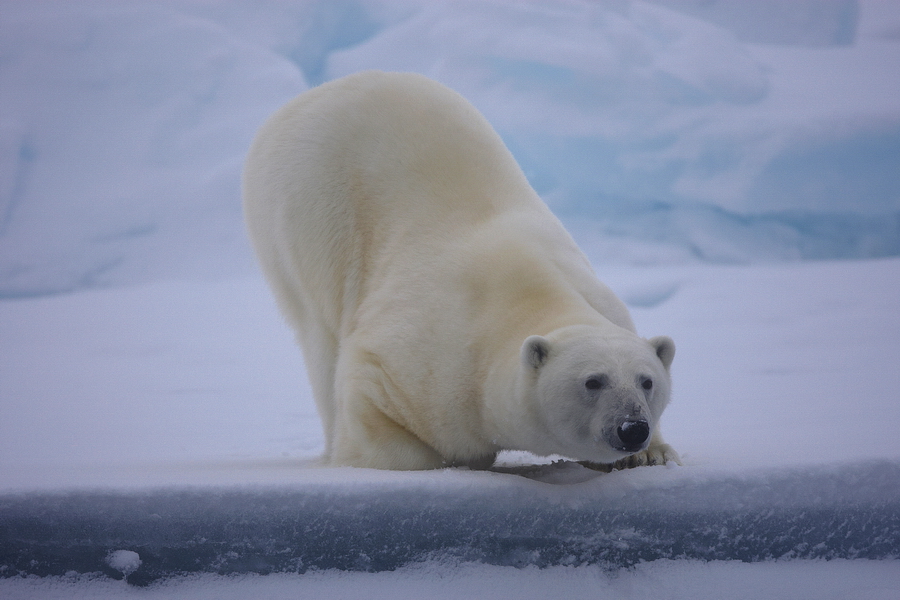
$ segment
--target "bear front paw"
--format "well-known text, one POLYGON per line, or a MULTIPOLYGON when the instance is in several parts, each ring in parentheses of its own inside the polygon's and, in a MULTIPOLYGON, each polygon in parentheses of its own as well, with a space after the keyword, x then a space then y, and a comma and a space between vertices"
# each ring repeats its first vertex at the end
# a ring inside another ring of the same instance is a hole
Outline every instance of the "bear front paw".
POLYGON ((665 465, 671 461, 681 466, 681 460, 679 454, 668 444, 663 443, 661 444, 652 444, 645 450, 625 458, 613 464, 613 468, 620 470, 642 466, 665 465))
POLYGON ((587 461, 579 461, 579 464, 591 469, 606 472, 610 472, 614 470, 621 470, 644 466, 666 465, 670 462, 680 465, 682 464, 679 454, 668 444, 663 443, 659 444, 652 444, 645 450, 610 464, 594 463, 587 461))

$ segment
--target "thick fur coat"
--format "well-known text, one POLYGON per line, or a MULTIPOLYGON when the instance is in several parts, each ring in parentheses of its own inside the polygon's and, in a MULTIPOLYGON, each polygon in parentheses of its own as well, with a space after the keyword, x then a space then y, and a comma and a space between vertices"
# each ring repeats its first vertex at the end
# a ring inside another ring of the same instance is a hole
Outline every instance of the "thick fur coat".
POLYGON ((482 115, 458 94, 427 78, 412 74, 365 72, 324 84, 299 96, 275 113, 257 133, 246 162, 243 185, 245 212, 251 239, 280 306, 298 336, 325 431, 328 464, 395 469, 423 469, 455 464, 487 467, 501 449, 517 449, 601 463, 655 464, 678 457, 659 437, 658 420, 668 401, 674 344, 666 337, 639 339, 625 305, 597 278, 585 256, 528 183, 509 151, 482 115))

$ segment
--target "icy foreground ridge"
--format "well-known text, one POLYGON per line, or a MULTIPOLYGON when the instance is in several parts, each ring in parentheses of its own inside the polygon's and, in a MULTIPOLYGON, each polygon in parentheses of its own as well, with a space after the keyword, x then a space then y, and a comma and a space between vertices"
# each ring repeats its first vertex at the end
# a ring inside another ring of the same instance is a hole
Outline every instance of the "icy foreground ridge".
POLYGON ((549 485, 511 475, 499 484, 449 487, 438 478, 347 485, 335 483, 264 489, 209 488, 120 494, 99 492, 0 496, 0 577, 102 572, 138 585, 184 573, 246 573, 303 572, 312 569, 384 571, 427 560, 465 561, 508 566, 597 565, 616 568, 659 559, 764 561, 778 559, 900 559, 900 464, 886 461, 756 475, 664 478, 664 467, 637 481, 620 472, 601 477, 601 485, 549 485), (127 556, 126 564, 111 564, 109 556, 127 556))
POLYGON ((600 239, 600 255, 624 262, 723 261, 886 256, 900 253, 900 11, 893 2, 839 0, 599 2, 312 0, 299 3, 183 0, 166 2, 50 0, 46 2, 3 2, 0 20, 0 296, 26 296, 175 276, 218 276, 253 269, 243 234, 239 201, 239 168, 254 131, 275 108, 312 85, 362 69, 411 70, 436 78, 469 98, 499 130, 536 188, 581 239, 600 239))

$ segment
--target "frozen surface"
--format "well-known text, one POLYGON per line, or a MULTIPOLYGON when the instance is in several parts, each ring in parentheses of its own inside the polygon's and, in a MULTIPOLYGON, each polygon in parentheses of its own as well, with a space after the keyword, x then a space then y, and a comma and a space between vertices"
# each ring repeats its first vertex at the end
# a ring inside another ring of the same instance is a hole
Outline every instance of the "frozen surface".
POLYGON ((136 1, 108 0, 20 2, 1 0, 0 11, 0 296, 21 297, 155 280, 161 277, 215 278, 246 275, 254 268, 243 236, 239 203, 239 166, 254 131, 275 108, 311 85, 365 68, 419 71, 456 88, 482 110, 504 137, 535 186, 564 220, 608 239, 601 256, 622 263, 746 262, 807 258, 861 258, 900 255, 900 7, 890 0, 809 0, 711 3, 682 0, 603 2, 559 0, 545 2, 463 1, 309 0, 297 3, 188 0, 136 1))

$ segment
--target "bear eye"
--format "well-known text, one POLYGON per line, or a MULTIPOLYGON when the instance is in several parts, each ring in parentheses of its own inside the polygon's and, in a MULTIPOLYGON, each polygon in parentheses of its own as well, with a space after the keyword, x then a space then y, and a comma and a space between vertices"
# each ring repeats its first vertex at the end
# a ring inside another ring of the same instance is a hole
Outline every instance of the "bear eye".
POLYGON ((586 389, 594 391, 605 387, 607 383, 606 376, 601 375, 599 376, 591 376, 585 381, 585 385, 586 389))
POLYGON ((642 381, 641 385, 644 390, 651 390, 653 386, 653 382, 652 379, 648 378, 642 381))

